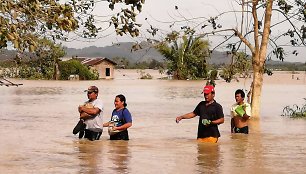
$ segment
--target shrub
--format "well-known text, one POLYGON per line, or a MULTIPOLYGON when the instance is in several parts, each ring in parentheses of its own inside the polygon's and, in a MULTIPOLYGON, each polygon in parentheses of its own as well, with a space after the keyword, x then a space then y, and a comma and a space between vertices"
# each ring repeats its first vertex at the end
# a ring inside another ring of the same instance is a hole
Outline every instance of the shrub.
POLYGON ((90 70, 88 67, 82 64, 77 60, 71 59, 73 60, 64 61, 59 63, 60 77, 61 80, 68 80, 69 76, 72 75, 79 75, 79 79, 82 80, 97 80, 99 77, 98 73, 99 72, 90 70))
MULTIPOLYGON (((306 118, 306 103, 301 107, 300 107, 295 104, 291 107, 290 106, 286 106, 283 110, 283 112, 282 116, 288 116, 294 118, 302 118, 300 117, 306 118)), ((306 101, 306 98, 303 99, 306 101)))

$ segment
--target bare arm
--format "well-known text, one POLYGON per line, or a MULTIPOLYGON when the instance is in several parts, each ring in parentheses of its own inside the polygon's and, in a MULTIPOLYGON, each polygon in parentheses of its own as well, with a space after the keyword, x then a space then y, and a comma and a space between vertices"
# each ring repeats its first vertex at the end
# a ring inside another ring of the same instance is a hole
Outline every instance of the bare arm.
POLYGON ((224 117, 220 118, 216 120, 211 121, 211 124, 220 124, 224 123, 224 117))
POLYGON ((181 116, 176 117, 176 121, 177 123, 183 119, 188 119, 192 118, 196 116, 196 114, 192 112, 185 114, 181 116))
POLYGON ((231 133, 235 132, 233 130, 235 126, 234 122, 234 118, 231 118, 231 133))
POLYGON ((242 118, 245 122, 246 121, 248 120, 250 116, 249 116, 246 114, 244 114, 242 118))
POLYGON ((98 108, 93 107, 95 108, 87 108, 84 106, 79 106, 78 111, 79 109, 80 114, 82 112, 84 112, 90 115, 96 115, 100 113, 100 109, 98 108))
POLYGON ((103 127, 108 127, 110 124, 110 122, 105 122, 107 123, 103 123, 103 127))

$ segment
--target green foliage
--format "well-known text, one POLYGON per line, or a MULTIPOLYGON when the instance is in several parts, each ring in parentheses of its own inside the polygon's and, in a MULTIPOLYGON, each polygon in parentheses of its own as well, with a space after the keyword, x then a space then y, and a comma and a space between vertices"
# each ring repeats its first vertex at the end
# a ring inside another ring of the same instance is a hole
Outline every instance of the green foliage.
MULTIPOLYGON (((50 69, 45 69, 45 71, 43 74, 40 68, 36 67, 32 67, 25 65, 21 66, 19 66, 19 71, 18 76, 19 78, 28 79, 37 80, 35 79, 50 79, 50 73, 47 72, 50 72, 50 69), (48 77, 49 74, 49 78, 48 77)), ((51 76, 52 78, 52 75, 51 76)))
POLYGON ((164 62, 160 62, 154 59, 150 61, 146 61, 138 62, 134 63, 129 61, 127 58, 121 57, 114 57, 116 58, 112 58, 111 60, 117 63, 116 68, 129 69, 164 69, 165 65, 164 66, 164 62))
POLYGON ((296 63, 284 62, 281 64, 266 64, 266 66, 265 67, 273 70, 290 71, 306 71, 306 64, 300 63, 296 63))
POLYGON ((206 84, 207 85, 211 85, 216 86, 215 80, 217 80, 218 76, 218 70, 214 69, 210 71, 208 75, 208 80, 206 84))
MULTIPOLYGON (((51 0, 46 1, 40 0, 0 0, 0 49, 7 47, 11 44, 18 50, 23 51, 27 50, 31 52, 37 48, 38 39, 39 39, 45 36, 54 39, 52 40, 58 39, 67 40, 65 33, 75 31, 80 28, 82 31, 80 35, 85 38, 92 38, 96 37, 98 32, 103 29, 96 27, 96 21, 91 13, 95 7, 96 3, 99 3, 92 0, 65 0, 67 1, 51 0)), ((109 8, 113 10, 115 5, 120 3, 125 5, 120 6, 122 11, 110 18, 110 25, 114 25, 116 32, 121 35, 125 34, 129 34, 134 37, 139 35, 139 31, 138 29, 141 25, 136 23, 137 10, 140 13, 145 0, 113 0, 109 2, 109 8)))
POLYGON ((0 21, 1 25, 0 32, 0 48, 7 47, 9 42, 13 44, 16 49, 24 51, 27 47, 29 51, 34 51, 37 46, 37 39, 47 31, 56 31, 60 33, 55 35, 60 38, 62 32, 67 32, 72 31, 78 28, 78 21, 74 18, 74 14, 73 7, 67 3, 68 4, 60 4, 57 0, 45 1, 38 1, 20 0, 16 1, 8 0, 0 0, 0 21))
POLYGON ((168 42, 163 42, 157 45, 156 47, 161 54, 164 55, 167 63, 167 69, 173 74, 174 78, 179 79, 190 79, 207 78, 207 59, 209 55, 209 45, 208 41, 202 40, 202 37, 195 37, 193 31, 187 30, 183 35, 181 40, 178 32, 173 32, 169 34, 165 40, 168 42))
POLYGON ((164 64, 163 63, 158 61, 154 59, 152 60, 151 60, 148 66, 149 69, 163 69, 164 68, 164 64))
POLYGON ((109 8, 113 10, 116 3, 124 3, 127 5, 131 5, 130 8, 131 9, 126 8, 121 10, 121 12, 116 14, 117 15, 112 16, 111 20, 111 24, 113 24, 115 28, 117 35, 121 35, 129 33, 132 37, 136 37, 139 36, 139 31, 138 27, 141 27, 141 24, 136 23, 136 18, 137 14, 135 8, 136 8, 138 12, 141 12, 142 10, 142 4, 144 4, 144 0, 112 0, 111 2, 110 0, 109 8))
MULTIPOLYGON (((306 102, 305 104, 301 107, 300 107, 295 104, 291 107, 290 106, 286 106, 283 110, 283 112, 282 116, 287 116, 293 118, 306 118, 306 102)), ((304 97, 305 103, 306 101, 306 97, 305 99, 304 97)))
POLYGON ((222 78, 227 82, 231 82, 232 79, 236 79, 238 81, 237 75, 240 77, 245 78, 249 77, 251 73, 250 72, 252 68, 251 59, 249 59, 247 55, 243 52, 236 52, 238 53, 234 53, 232 58, 233 60, 231 64, 229 65, 225 65, 222 69, 220 76, 222 78))
POLYGON ((82 64, 77 60, 72 59, 72 60, 65 61, 59 62, 60 77, 61 80, 68 80, 70 75, 79 75, 79 79, 82 80, 97 80, 99 77, 99 75, 97 71, 92 71, 87 67, 82 64))

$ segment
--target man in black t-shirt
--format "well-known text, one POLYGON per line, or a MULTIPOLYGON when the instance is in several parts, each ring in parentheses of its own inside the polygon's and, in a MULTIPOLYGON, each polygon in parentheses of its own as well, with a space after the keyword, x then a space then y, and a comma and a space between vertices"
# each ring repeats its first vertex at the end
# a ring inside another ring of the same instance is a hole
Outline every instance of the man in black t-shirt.
POLYGON ((224 118, 223 109, 221 105, 214 100, 215 95, 215 91, 214 86, 208 85, 206 86, 205 86, 203 90, 205 101, 201 101, 196 107, 193 112, 188 113, 181 116, 176 117, 176 121, 178 124, 180 120, 184 119, 188 119, 192 118, 196 116, 199 116, 199 120, 198 129, 197 139, 202 142, 212 142, 216 143, 217 142, 219 137, 220 137, 220 133, 218 129, 218 125, 224 123, 224 118))

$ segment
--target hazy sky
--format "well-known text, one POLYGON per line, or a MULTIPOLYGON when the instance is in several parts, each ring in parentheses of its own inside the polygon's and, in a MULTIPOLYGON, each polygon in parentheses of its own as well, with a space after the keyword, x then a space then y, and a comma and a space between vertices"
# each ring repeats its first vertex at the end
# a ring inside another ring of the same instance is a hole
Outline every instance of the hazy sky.
MULTIPOLYGON (((73 48, 81 48, 91 46, 103 46, 112 45, 113 43, 131 41, 136 42, 140 42, 145 39, 151 37, 146 31, 151 25, 154 27, 159 28, 158 34, 153 38, 157 40, 172 30, 179 30, 181 26, 187 25, 190 26, 195 26, 199 25, 196 30, 200 33, 207 32, 206 28, 201 29, 201 25, 208 24, 207 20, 209 17, 213 17, 223 12, 236 10, 240 10, 240 6, 238 6, 235 0, 147 0, 143 6, 143 10, 137 17, 137 22, 143 25, 140 29, 140 37, 134 38, 127 36, 116 36, 113 26, 108 28, 109 24, 108 20, 110 19, 111 15, 115 14, 121 8, 120 4, 115 6, 115 11, 111 11, 108 7, 108 2, 100 2, 94 11, 94 14, 99 15, 98 20, 101 27, 105 30, 99 35, 97 39, 89 40, 81 39, 72 35, 70 42, 64 43, 64 45, 73 48), (176 21, 172 28, 168 27, 176 21), (192 20, 185 20, 187 19, 194 19, 192 20), (177 11, 175 8, 177 6, 177 11)), ((237 28, 240 17, 240 13, 227 13, 218 18, 222 23, 222 29, 229 28, 237 28)), ((293 56, 289 53, 286 61, 293 61, 306 62, 305 54, 306 54, 305 47, 297 49, 301 52, 298 56, 293 56)), ((216 46, 224 39, 224 35, 215 36, 207 38, 210 42, 212 47, 216 46)), ((274 24, 282 18, 278 15, 273 14, 274 24)), ((218 48, 220 49, 225 48, 226 44, 218 48)), ((280 30, 276 32, 282 33, 280 30)))

